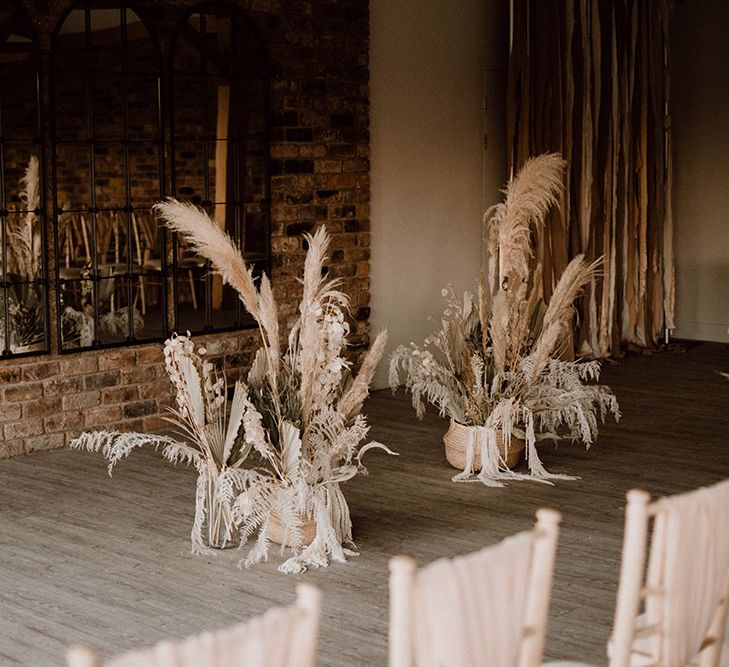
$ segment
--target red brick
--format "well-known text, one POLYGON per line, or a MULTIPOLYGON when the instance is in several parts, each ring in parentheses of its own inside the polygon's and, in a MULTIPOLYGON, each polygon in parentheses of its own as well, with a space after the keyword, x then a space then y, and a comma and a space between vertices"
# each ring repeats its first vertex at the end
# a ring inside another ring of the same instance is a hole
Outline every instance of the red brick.
POLYGON ((43 385, 38 382, 30 384, 24 384, 14 385, 5 389, 4 398, 7 401, 23 401, 42 398, 43 392, 43 385))
POLYGON ((150 363, 157 363, 162 362, 164 358, 162 345, 158 344, 151 346, 137 349, 136 354, 136 361, 137 365, 142 365, 150 363))
POLYGON ((30 381, 41 380, 57 374, 59 373, 59 362, 48 362, 44 363, 34 363, 23 366, 23 380, 27 382, 30 381))
POLYGON ((81 356, 66 359, 62 359, 59 363, 59 370, 60 374, 65 376, 76 375, 86 375, 94 373, 98 370, 98 360, 96 352, 89 352, 81 356))
POLYGON ((99 356, 98 363, 99 371, 104 371, 122 369, 135 367, 136 363, 137 355, 136 351, 132 349, 125 349, 121 350, 106 351, 99 356))
POLYGON ((6 401, 2 401, 0 404, 0 423, 19 420, 21 418, 22 410, 22 403, 17 402, 13 403, 6 401))
POLYGON ((83 387, 83 378, 79 376, 68 377, 60 376, 59 377, 51 378, 43 382, 43 396, 49 398, 59 396, 65 396, 77 393, 81 391, 83 387))
POLYGON ((143 399, 154 398, 161 398, 169 396, 172 391, 172 386, 166 375, 165 377, 144 385, 139 385, 139 397, 143 399))
POLYGON ((123 369, 121 372, 121 384, 128 385, 136 385, 153 381, 156 377, 155 366, 151 365, 141 366, 129 369, 123 369))
POLYGON ((148 400, 144 401, 139 401, 127 404, 123 406, 123 414, 125 419, 140 418, 140 417, 149 416, 157 412, 157 403, 153 400, 148 400))
POLYGON ((60 411, 62 401, 60 397, 57 398, 29 401, 23 404, 23 418, 38 417, 43 417, 60 411))
POLYGON ((22 372, 20 367, 15 367, 12 366, 8 367, 0 368, 0 385, 5 385, 13 383, 17 383, 21 381, 22 372))
POLYGON ((49 450, 61 448, 65 446, 65 437, 63 433, 54 433, 50 434, 45 434, 32 437, 26 438, 25 443, 25 447, 28 452, 49 450))
POLYGON ((139 392, 137 386, 122 386, 102 390, 102 402, 105 404, 113 404, 128 403, 126 402, 137 400, 139 392))
POLYGON ((162 415, 156 415, 152 416, 146 417, 143 420, 143 426, 142 430, 145 432, 152 432, 168 430, 171 428, 171 424, 163 419, 162 415))
POLYGON ((86 376, 84 382, 86 389, 98 389, 111 386, 115 386, 120 383, 121 375, 121 370, 113 370, 86 376))
POLYGON ((86 427, 99 426, 104 426, 120 420, 122 415, 122 409, 118 406, 106 406, 85 411, 84 415, 86 427))
POLYGON ((99 391, 91 391, 67 396, 63 396, 62 403, 63 410, 85 409, 100 405, 101 399, 101 395, 99 391))
POLYGON ((33 419, 15 422, 6 423, 3 428, 3 432, 5 439, 10 440, 16 438, 25 438, 29 436, 38 435, 42 434, 44 430, 43 422, 39 419, 33 419))
POLYGON ((74 429, 79 429, 83 427, 84 423, 84 418, 83 413, 79 410, 71 410, 73 411, 62 412, 49 416, 44 419, 44 425, 46 433, 52 433, 60 431, 65 432, 74 429))
POLYGON ((21 455, 26 453, 25 447, 23 439, 19 439, 15 440, 8 440, 0 441, 0 459, 21 455))

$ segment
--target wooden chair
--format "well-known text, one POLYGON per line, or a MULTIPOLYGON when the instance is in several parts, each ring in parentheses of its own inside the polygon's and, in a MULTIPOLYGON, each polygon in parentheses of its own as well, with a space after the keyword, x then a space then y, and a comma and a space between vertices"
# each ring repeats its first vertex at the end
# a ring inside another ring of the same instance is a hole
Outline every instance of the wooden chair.
POLYGON ((418 570, 414 561, 407 556, 395 556, 390 563, 389 667, 437 666, 472 667, 487 665, 491 667, 536 667, 541 662, 560 517, 559 511, 539 508, 535 528, 506 539, 497 545, 466 556, 436 561, 418 570))
MULTIPOLYGON (((612 636, 608 645, 609 667, 719 667, 729 607, 729 479, 713 486, 651 502, 649 494, 641 490, 628 491, 621 568, 612 636), (647 558, 650 519, 654 524, 647 558)), ((585 665, 577 662, 551 662, 550 667, 585 665)))
POLYGON ((315 666, 320 613, 320 591, 310 584, 298 584, 297 597, 293 605, 273 609, 261 616, 229 628, 213 632, 206 632, 177 642, 163 641, 151 648, 127 652, 104 663, 93 648, 77 645, 68 648, 66 663, 68 667, 309 667, 315 666))

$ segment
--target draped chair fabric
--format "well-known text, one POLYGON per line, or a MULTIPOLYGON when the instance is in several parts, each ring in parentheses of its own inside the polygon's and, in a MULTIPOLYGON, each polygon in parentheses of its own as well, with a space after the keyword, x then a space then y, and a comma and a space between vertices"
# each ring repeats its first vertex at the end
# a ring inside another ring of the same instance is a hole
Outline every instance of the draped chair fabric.
POLYGON ((668 55, 668 0, 512 0, 512 39, 507 96, 508 151, 511 170, 516 171, 529 156, 558 150, 568 162, 564 194, 560 209, 552 212, 538 245, 537 258, 544 266, 543 290, 547 299, 570 258, 582 252, 589 259, 604 257, 602 272, 586 287, 574 348, 578 355, 601 357, 616 353, 624 342, 648 347, 657 343, 665 329, 674 329, 674 275, 669 98, 668 55))

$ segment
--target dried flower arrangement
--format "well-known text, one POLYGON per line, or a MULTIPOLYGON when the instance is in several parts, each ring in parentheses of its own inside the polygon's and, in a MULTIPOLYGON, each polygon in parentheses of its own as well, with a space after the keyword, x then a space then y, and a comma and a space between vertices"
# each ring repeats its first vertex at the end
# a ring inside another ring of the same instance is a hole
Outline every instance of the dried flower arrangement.
POLYGON ((207 520, 209 545, 218 546, 236 540, 242 544, 257 531, 257 541, 243 562, 247 566, 267 558, 270 539, 291 547, 294 554, 278 568, 285 572, 299 572, 311 566, 318 567, 355 553, 349 509, 339 485, 364 470, 360 459, 371 447, 394 453, 376 441, 360 446, 370 429, 361 410, 386 341, 384 332, 376 337, 355 378, 343 353, 348 332, 344 311, 349 302, 335 281, 321 278, 329 240, 323 227, 307 239, 309 246, 304 267, 303 294, 297 319, 282 352, 277 308, 268 278, 263 274, 258 288, 236 245, 207 215, 192 205, 168 200, 157 205, 156 211, 169 227, 183 235, 197 253, 210 260, 223 279, 237 290, 244 305, 258 324, 262 343, 245 382, 238 381, 228 410, 224 376, 216 374, 186 336, 173 337, 164 345, 167 369, 178 397, 172 420, 188 442, 141 433, 86 433, 71 445, 93 451, 101 450, 112 466, 135 447, 147 444, 161 445, 168 460, 193 462, 199 472, 192 542, 193 552, 204 551, 203 526, 207 520))
POLYGON ((589 264, 581 254, 572 260, 560 278, 547 305, 541 300, 541 264, 533 265, 533 246, 544 224, 545 215, 561 193, 564 162, 559 154, 546 154, 528 160, 505 188, 505 201, 490 208, 485 216, 489 262, 487 271, 481 275, 477 297, 467 292, 461 299, 446 289, 447 306, 438 328, 422 345, 398 346, 390 360, 390 383, 393 390, 404 381, 418 415, 423 416, 426 400, 452 419, 452 424, 469 426, 462 472, 454 477, 454 481, 472 480, 481 462, 477 479, 487 485, 500 486, 503 479, 535 479, 568 478, 549 473, 540 462, 536 448, 537 440, 565 438, 583 442, 589 447, 598 433, 598 412, 603 421, 608 413, 620 417, 617 401, 608 387, 587 383, 599 377, 599 361, 560 361, 565 341, 570 339, 575 300, 596 270, 598 263, 589 264), (530 475, 517 474, 506 464, 516 436, 524 441, 530 475))

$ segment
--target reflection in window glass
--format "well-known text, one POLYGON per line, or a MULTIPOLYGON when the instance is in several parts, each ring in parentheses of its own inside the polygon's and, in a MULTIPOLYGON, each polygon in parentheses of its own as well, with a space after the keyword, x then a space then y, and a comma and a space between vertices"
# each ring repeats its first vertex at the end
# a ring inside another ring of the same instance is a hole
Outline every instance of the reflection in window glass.
POLYGON ((45 263, 45 225, 43 213, 39 147, 40 141, 40 128, 38 111, 36 50, 32 30, 15 14, 10 3, 0 2, 0 172, 2 176, 0 183, 0 354, 4 356, 48 351, 47 318, 47 297, 45 263))
POLYGON ((52 103, 54 124, 55 198, 59 255, 58 268, 58 309, 61 314, 60 345, 63 350, 163 339, 166 335, 164 238, 150 208, 163 197, 159 85, 160 57, 157 47, 138 15, 132 9, 86 2, 71 10, 56 34, 52 52, 52 103))
MULTIPOLYGON (((193 13, 179 28, 173 50, 172 111, 172 189, 174 197, 199 204, 237 243, 258 272, 266 267, 269 252, 267 70, 262 45, 241 13, 222 6, 211 6, 193 13)), ((234 291, 224 287, 220 278, 212 273, 208 264, 179 241, 175 242, 173 274, 177 330, 196 332, 245 326, 251 322, 234 291)))

